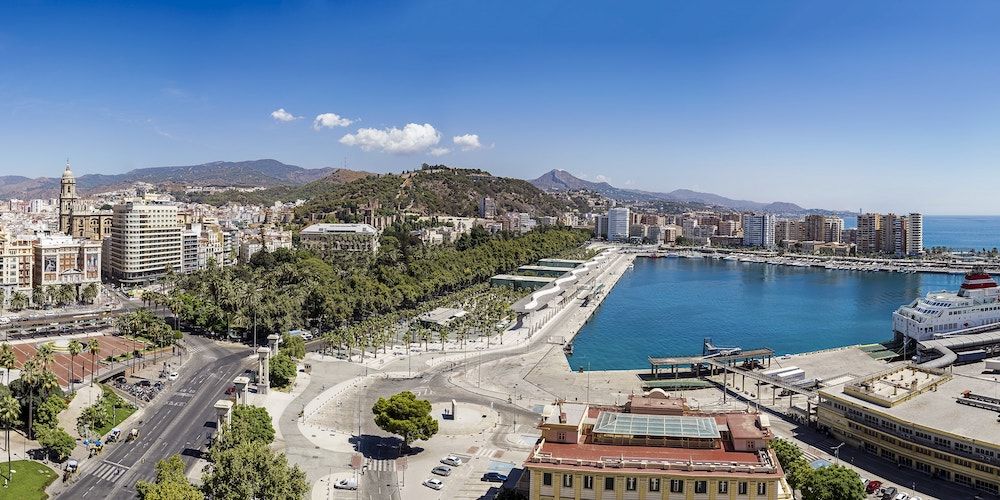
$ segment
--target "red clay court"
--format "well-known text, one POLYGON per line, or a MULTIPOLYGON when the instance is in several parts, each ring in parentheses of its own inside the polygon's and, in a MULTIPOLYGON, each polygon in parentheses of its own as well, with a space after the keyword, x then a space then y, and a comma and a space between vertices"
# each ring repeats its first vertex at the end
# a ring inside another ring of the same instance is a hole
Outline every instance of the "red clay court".
MULTIPOLYGON (((71 357, 67 346, 70 339, 66 338, 41 340, 32 342, 12 344, 17 360, 17 369, 21 368, 26 360, 33 356, 40 345, 50 342, 55 344, 54 360, 50 368, 62 387, 69 387, 71 357)), ((85 345, 92 339, 98 339, 99 352, 95 360, 94 369, 100 371, 103 366, 102 361, 108 356, 114 356, 145 347, 143 343, 118 337, 106 336, 99 336, 76 338, 85 345)), ((78 380, 87 380, 91 372, 91 353, 85 349, 73 359, 73 376, 78 380)))

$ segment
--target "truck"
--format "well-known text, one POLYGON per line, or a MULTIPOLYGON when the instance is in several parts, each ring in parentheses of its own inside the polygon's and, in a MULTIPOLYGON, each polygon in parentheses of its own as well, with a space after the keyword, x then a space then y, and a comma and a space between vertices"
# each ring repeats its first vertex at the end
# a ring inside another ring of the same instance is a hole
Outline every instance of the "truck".
POLYGON ((1000 358, 995 358, 991 359, 985 359, 985 369, 991 371, 1000 371, 1000 358))

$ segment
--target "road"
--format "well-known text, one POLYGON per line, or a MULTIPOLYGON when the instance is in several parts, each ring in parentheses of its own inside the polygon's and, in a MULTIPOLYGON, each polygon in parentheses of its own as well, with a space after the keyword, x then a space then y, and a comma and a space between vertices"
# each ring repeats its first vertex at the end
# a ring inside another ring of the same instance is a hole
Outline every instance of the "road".
POLYGON ((227 347, 205 338, 190 336, 186 340, 193 357, 181 368, 181 376, 147 407, 139 424, 140 438, 134 442, 113 444, 101 456, 82 461, 80 474, 72 485, 57 495, 61 498, 132 499, 136 497, 135 482, 153 479, 157 461, 179 453, 189 467, 207 448, 207 441, 215 429, 216 414, 213 403, 224 397, 224 392, 234 378, 246 369, 255 366, 248 348, 227 347))

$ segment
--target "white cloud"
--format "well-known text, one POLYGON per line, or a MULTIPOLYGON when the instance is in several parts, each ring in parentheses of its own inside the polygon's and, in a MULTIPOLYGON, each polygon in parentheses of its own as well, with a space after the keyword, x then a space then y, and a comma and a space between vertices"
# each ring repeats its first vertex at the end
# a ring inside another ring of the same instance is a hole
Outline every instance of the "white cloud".
POLYGON ((451 152, 452 151, 448 148, 438 147, 440 148, 432 148, 429 153, 433 156, 442 156, 447 154, 451 152))
POLYGON ((283 108, 279 108, 271 113, 272 118, 280 122, 290 122, 300 118, 288 112, 283 108))
POLYGON ((346 127, 352 124, 352 120, 340 116, 334 113, 324 113, 316 116, 314 120, 313 127, 316 131, 325 128, 346 127))
POLYGON ((453 136, 453 142, 455 145, 460 147, 462 151, 470 151, 480 149, 482 146, 479 140, 479 136, 476 134, 467 134, 459 136, 453 136))
POLYGON ((340 139, 341 143, 350 146, 358 146, 364 151, 379 151, 387 153, 403 155, 423 152, 437 145, 440 141, 441 135, 432 125, 409 123, 401 129, 394 127, 383 129, 365 128, 359 129, 353 134, 347 134, 340 139))
POLYGON ((595 181, 600 182, 606 182, 609 180, 608 177, 607 177, 602 174, 599 174, 594 177, 595 181))

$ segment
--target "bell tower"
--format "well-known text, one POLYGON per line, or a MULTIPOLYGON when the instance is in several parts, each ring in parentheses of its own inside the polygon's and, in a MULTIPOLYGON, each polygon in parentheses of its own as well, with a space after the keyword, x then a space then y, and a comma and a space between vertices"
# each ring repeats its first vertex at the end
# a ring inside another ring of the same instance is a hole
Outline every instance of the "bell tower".
POLYGON ((70 235, 72 228, 72 218, 74 206, 78 199, 76 188, 76 181, 67 159, 66 166, 61 178, 60 184, 59 207, 59 230, 65 234, 70 235))

